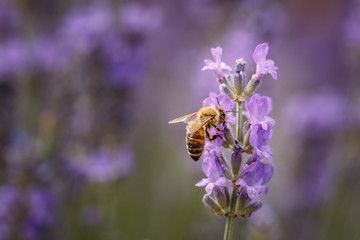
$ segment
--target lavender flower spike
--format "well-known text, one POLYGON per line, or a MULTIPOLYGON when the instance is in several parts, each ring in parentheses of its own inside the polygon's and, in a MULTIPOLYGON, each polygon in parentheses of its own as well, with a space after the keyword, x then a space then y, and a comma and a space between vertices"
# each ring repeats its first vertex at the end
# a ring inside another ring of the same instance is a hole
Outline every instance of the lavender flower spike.
POLYGON ((210 70, 214 71, 214 72, 219 79, 223 78, 223 74, 227 74, 231 72, 232 71, 231 67, 230 67, 223 62, 221 61, 222 55, 222 49, 221 47, 217 47, 215 48, 211 48, 211 52, 215 62, 209 59, 205 59, 204 62, 206 66, 205 66, 200 70, 210 70))
POLYGON ((256 63, 256 71, 255 76, 256 79, 260 79, 265 75, 269 73, 276 81, 277 78, 277 74, 276 70, 279 68, 275 66, 275 65, 274 61, 270 59, 266 59, 268 52, 269 48, 268 43, 264 43, 257 45, 253 54, 253 59, 256 63))

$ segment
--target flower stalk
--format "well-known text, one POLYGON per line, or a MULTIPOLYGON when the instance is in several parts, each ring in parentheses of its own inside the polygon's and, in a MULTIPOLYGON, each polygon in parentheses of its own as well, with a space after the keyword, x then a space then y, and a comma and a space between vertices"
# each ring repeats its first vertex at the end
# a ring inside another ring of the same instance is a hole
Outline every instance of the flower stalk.
MULTIPOLYGON (((237 188, 234 184, 233 188, 230 205, 230 211, 227 215, 226 226, 225 224, 224 240, 230 240, 232 237, 233 227, 233 223, 235 216, 236 218, 235 209, 237 197, 237 188)), ((242 120, 242 102, 237 102, 236 105, 237 124, 236 125, 236 138, 238 142, 241 142, 241 138, 242 120)))

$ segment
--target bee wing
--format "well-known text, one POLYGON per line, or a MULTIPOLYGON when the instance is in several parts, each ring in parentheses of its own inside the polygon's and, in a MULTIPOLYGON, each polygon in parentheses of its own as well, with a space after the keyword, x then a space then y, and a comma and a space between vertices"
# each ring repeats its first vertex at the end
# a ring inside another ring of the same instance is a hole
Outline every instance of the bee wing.
POLYGON ((214 118, 211 116, 206 116, 208 117, 204 117, 200 119, 198 119, 194 121, 190 124, 187 125, 187 132, 191 134, 192 133, 193 133, 197 131, 203 127, 205 125, 212 119, 214 118))
POLYGON ((169 124, 173 123, 177 123, 182 122, 188 123, 197 119, 197 114, 199 113, 195 112, 194 113, 188 114, 174 119, 170 121, 169 120, 169 124))

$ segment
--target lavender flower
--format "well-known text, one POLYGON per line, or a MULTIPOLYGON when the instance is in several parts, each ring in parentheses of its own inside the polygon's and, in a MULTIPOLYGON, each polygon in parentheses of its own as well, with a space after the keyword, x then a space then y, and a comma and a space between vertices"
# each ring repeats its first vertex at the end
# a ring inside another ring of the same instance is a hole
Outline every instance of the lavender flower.
POLYGON ((49 227, 53 220, 54 201, 53 200, 52 194, 49 190, 41 188, 30 186, 25 191, 15 186, 9 185, 5 185, 0 188, 0 200, 1 204, 0 213, 0 239, 7 239, 11 236, 27 240, 38 239, 44 230, 49 227), (20 211, 24 211, 25 215, 21 217, 21 221, 18 225, 19 229, 12 229, 12 233, 10 230, 14 221, 18 221, 19 214, 24 214, 20 211), (18 230, 20 231, 13 231, 18 230))
POLYGON ((264 75, 269 74, 275 79, 277 79, 277 74, 276 70, 278 69, 275 65, 274 61, 270 59, 266 59, 269 50, 268 43, 264 43, 257 45, 253 54, 253 59, 257 65, 256 64, 256 68, 255 79, 261 79, 264 75))
POLYGON ((203 70, 209 70, 214 71, 214 72, 219 79, 223 78, 224 74, 227 74, 231 72, 232 71, 231 67, 230 67, 223 62, 221 61, 222 55, 222 49, 221 47, 217 47, 215 48, 211 48, 211 53, 215 61, 215 62, 209 59, 205 59, 204 61, 205 65, 202 69, 203 70))
POLYGON ((269 127, 273 127, 275 124, 275 120, 267 115, 271 112, 272 108, 272 102, 270 98, 266 96, 261 96, 258 94, 254 94, 253 96, 248 99, 245 103, 245 107, 246 111, 243 113, 249 120, 250 124, 254 126, 257 125, 261 125, 261 127, 265 130, 269 129, 267 128, 269 127))
POLYGON ((215 186, 223 187, 227 186, 228 182, 227 181, 223 176, 223 170, 221 166, 218 161, 218 158, 222 157, 221 156, 221 152, 219 147, 213 143, 207 142, 205 146, 203 161, 202 166, 203 173, 208 177, 203 179, 194 186, 201 187, 205 187, 206 192, 207 194, 211 194, 215 186))
POLYGON ((312 135, 322 135, 325 133, 330 133, 335 131, 344 124, 346 117, 345 109, 347 104, 343 95, 338 92, 337 90, 330 87, 325 87, 313 93, 312 92, 300 93, 295 94, 287 103, 284 108, 282 114, 287 123, 290 123, 291 118, 291 125, 297 127, 286 126, 291 132, 312 135), (303 109, 302 114, 297 114, 299 108, 303 109), (302 107, 306 105, 306 108, 302 107))
POLYGON ((266 185, 265 185, 271 178, 273 174, 274 169, 271 165, 260 162, 256 161, 258 162, 253 162, 243 168, 242 174, 243 178, 238 179, 235 184, 245 187, 248 196, 253 200, 258 198, 262 192, 263 192, 267 193, 268 189, 266 185))
POLYGON ((203 100, 203 106, 221 107, 226 113, 226 123, 218 125, 219 130, 210 129, 211 133, 221 136, 220 140, 207 139, 204 149, 202 169, 206 177, 194 185, 205 188, 206 193, 203 199, 204 204, 211 208, 214 213, 227 216, 224 238, 226 240, 231 239, 232 223, 235 216, 248 217, 254 212, 261 208, 262 204, 258 197, 263 193, 267 193, 268 189, 266 185, 272 177, 274 170, 272 156, 272 149, 267 144, 272 136, 272 128, 275 124, 275 120, 268 116, 272 109, 272 103, 270 98, 256 94, 243 103, 257 88, 263 75, 269 73, 276 79, 276 68, 272 60, 267 60, 266 56, 269 48, 267 43, 257 45, 253 57, 257 65, 257 71, 244 89, 243 87, 246 80, 245 68, 246 60, 238 59, 235 63, 235 73, 221 61, 222 48, 218 47, 210 49, 215 61, 207 59, 202 70, 213 70, 218 78, 219 88, 223 94, 210 93, 208 98, 203 100), (242 169, 242 153, 251 154, 248 161, 242 169), (228 136, 233 136, 231 128, 226 125, 236 125, 236 139, 228 136), (223 153, 221 147, 227 148, 231 151, 231 155, 223 153), (236 104, 236 118, 231 114, 232 110, 236 104), (245 122, 241 119, 243 115, 248 118, 245 122), (245 104, 246 111, 242 113, 243 104, 245 104), (228 188, 232 188, 231 197, 228 188), (231 156, 231 160, 227 159, 226 155, 231 156), (269 159, 270 165, 264 162, 269 159))
POLYGON ((133 163, 131 150, 125 147, 121 147, 115 151, 111 151, 103 148, 95 151, 89 158, 79 157, 81 158, 75 158, 70 161, 70 167, 76 172, 77 172, 91 182, 110 182, 115 180, 121 177, 127 176, 131 170, 133 163))
POLYGON ((74 11, 67 16, 64 20, 58 31, 58 35, 64 42, 68 48, 77 54, 85 54, 90 52, 98 43, 101 39, 101 36, 107 32, 110 28, 112 23, 111 14, 109 7, 104 4, 96 3, 98 4, 93 4, 86 8, 74 11))
POLYGON ((143 34, 153 30, 160 26, 162 19, 162 13, 159 8, 153 7, 145 7, 138 3, 131 3, 121 8, 120 15, 120 21, 125 29, 138 34, 143 34))
POLYGON ((265 130, 258 125, 256 125, 251 127, 250 138, 250 143, 253 148, 252 158, 250 159, 255 160, 263 161, 267 159, 269 160, 271 164, 273 164, 272 157, 272 149, 271 147, 266 145, 268 143, 272 136, 272 130, 270 129, 265 130))

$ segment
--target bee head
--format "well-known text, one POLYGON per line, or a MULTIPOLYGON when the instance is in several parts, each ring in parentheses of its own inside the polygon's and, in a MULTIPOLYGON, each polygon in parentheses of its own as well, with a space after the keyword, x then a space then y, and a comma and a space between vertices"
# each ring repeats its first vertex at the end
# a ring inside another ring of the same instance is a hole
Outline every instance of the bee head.
POLYGON ((220 120, 221 122, 225 122, 226 118, 226 117, 225 113, 223 109, 219 107, 217 107, 218 112, 219 110, 220 116, 220 120))

